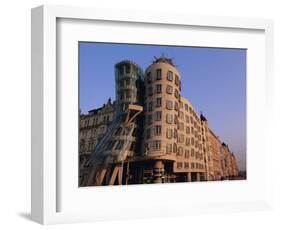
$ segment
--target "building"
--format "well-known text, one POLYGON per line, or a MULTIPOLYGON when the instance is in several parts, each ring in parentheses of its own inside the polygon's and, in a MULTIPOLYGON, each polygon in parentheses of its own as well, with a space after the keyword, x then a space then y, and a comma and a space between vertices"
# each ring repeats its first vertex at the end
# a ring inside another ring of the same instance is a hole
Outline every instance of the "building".
POLYGON ((151 65, 146 68, 144 75, 138 65, 130 61, 124 61, 116 64, 115 68, 116 90, 116 101, 112 103, 110 99, 102 108, 90 111, 87 115, 80 115, 80 186, 99 185, 126 184, 161 183, 231 179, 238 175, 238 169, 235 157, 226 144, 221 142, 208 126, 208 121, 202 114, 198 114, 189 100, 181 95, 181 75, 170 58, 161 57, 155 59, 151 65))
POLYGON ((225 179, 230 179, 233 177, 238 176, 238 169, 236 160, 234 154, 230 152, 228 145, 227 145, 224 143, 222 143, 221 148, 221 154, 220 152, 221 158, 222 174, 222 178, 225 179))
POLYGON ((110 98, 108 102, 101 107, 93 110, 89 111, 87 115, 80 114, 80 129, 79 140, 80 144, 79 151, 79 170, 80 184, 82 183, 87 175, 87 170, 85 169, 85 165, 88 161, 90 157, 91 152, 95 149, 96 145, 99 143, 106 132, 113 119, 113 114, 115 110, 115 103, 112 103, 110 98))
POLYGON ((208 135, 207 134, 209 145, 209 150, 211 157, 212 155, 213 173, 213 180, 221 180, 222 176, 223 178, 223 173, 221 163, 221 146, 222 144, 218 137, 214 134, 210 128, 207 129, 208 135))

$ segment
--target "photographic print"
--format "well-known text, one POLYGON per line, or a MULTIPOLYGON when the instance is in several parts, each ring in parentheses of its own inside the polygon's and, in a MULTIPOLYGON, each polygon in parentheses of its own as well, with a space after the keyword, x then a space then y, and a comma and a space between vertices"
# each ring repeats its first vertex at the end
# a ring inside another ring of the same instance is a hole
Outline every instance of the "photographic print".
POLYGON ((79 153, 79 186, 97 186, 192 182, 238 180, 246 179, 246 61, 247 49, 241 49, 176 46, 85 42, 79 42, 79 153))

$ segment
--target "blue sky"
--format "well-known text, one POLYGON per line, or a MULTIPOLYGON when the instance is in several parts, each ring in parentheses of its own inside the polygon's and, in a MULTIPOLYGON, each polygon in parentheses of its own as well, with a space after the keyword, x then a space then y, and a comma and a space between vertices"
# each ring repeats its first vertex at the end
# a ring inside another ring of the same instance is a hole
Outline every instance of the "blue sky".
POLYGON ((246 169, 246 54, 247 50, 241 49, 211 48, 197 47, 184 47, 168 46, 115 44, 109 43, 80 42, 79 45, 80 104, 80 108, 85 114, 89 110, 102 106, 110 96, 113 100, 115 97, 114 65, 122 60, 131 60, 135 62, 145 70, 152 62, 154 56, 158 57, 163 54, 173 59, 181 75, 182 83, 182 95, 190 100, 197 112, 202 111, 208 120, 209 125, 214 132, 219 136, 221 140, 227 143, 236 156, 241 169, 246 169))

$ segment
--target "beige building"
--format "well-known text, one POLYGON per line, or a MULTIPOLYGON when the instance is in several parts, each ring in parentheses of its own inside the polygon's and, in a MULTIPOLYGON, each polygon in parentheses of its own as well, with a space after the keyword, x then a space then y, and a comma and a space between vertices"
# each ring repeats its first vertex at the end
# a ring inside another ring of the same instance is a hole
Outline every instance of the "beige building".
POLYGON ((223 171, 222 178, 224 179, 228 179, 232 177, 238 176, 238 169, 236 160, 234 155, 229 149, 228 145, 227 145, 224 143, 222 143, 221 147, 221 151, 220 156, 221 154, 221 159, 222 173, 223 171))
POLYGON ((200 116, 195 112, 190 102, 180 94, 181 90, 181 78, 180 74, 173 64, 169 59, 158 59, 146 69, 145 78, 145 122, 144 131, 145 135, 144 142, 144 151, 147 156, 154 160, 155 165, 154 170, 160 170, 158 181, 170 182, 177 181, 188 181, 205 180, 205 170, 202 133, 202 128, 200 116))
MULTIPOLYGON (((135 138, 141 142, 141 147, 140 151, 127 157, 122 163, 122 169, 124 172, 126 184, 153 183, 182 182, 189 181, 219 180, 234 177, 238 175, 238 168, 234 154, 230 152, 226 144, 222 143, 216 135, 212 132, 208 126, 208 121, 203 115, 199 115, 188 99, 181 96, 181 76, 171 59, 162 57, 155 60, 146 70, 143 77, 144 93, 142 92, 144 110, 137 116, 143 125, 141 132, 135 138)), ((109 100, 102 108, 90 111, 88 115, 81 115, 80 130, 80 183, 83 179, 88 173, 84 166, 97 143, 101 141, 111 123, 112 117, 116 108, 115 104, 109 100)))
POLYGON ((210 155, 212 156, 213 170, 213 179, 215 180, 219 180, 222 178, 223 174, 221 163, 221 144, 222 144, 218 137, 208 128, 208 132, 209 148, 210 155))
POLYGON ((85 169, 85 165, 89 159, 91 153, 106 133, 107 129, 111 123, 115 109, 115 103, 112 103, 110 98, 108 102, 101 107, 93 110, 89 111, 87 115, 80 114, 80 125, 79 144, 80 144, 79 148, 80 176, 79 174, 80 180, 80 184, 84 179, 87 172, 85 169))

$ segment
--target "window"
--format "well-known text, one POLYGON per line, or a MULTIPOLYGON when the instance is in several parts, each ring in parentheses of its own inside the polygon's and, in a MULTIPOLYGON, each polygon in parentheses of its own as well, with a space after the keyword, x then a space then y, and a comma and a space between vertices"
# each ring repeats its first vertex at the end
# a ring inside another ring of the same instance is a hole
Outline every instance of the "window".
POLYGON ((178 87, 179 83, 179 76, 177 75, 175 75, 175 83, 178 87))
POLYGON ((172 153, 173 149, 173 145, 171 144, 167 144, 166 147, 166 152, 168 153, 172 153))
POLYGON ((184 102, 180 101, 180 106, 181 110, 183 107, 183 103, 184 102))
POLYGON ((173 87, 169 85, 168 86, 167 84, 166 93, 171 94, 173 93, 173 87))
POLYGON ((114 149, 114 148, 116 142, 116 140, 112 141, 111 140, 107 146, 107 149, 105 150, 110 150, 114 149))
POLYGON ((119 85, 121 89, 124 85, 124 79, 120 79, 119 81, 119 85))
POLYGON ((149 87, 148 90, 148 95, 151 96, 152 96, 153 92, 152 94, 152 87, 149 87))
POLYGON ((177 89, 175 89, 175 97, 178 98, 179 98, 179 93, 177 89))
POLYGON ((176 115, 174 115, 174 124, 178 124, 178 116, 176 115))
POLYGON ((189 158, 190 156, 189 150, 185 150, 185 158, 189 158))
POLYGON ((130 151, 134 151, 136 146, 136 143, 134 142, 132 142, 130 147, 130 151))
POLYGON ((187 115, 185 115, 185 119, 188 124, 189 122, 189 116, 187 115))
POLYGON ((131 98, 131 92, 132 91, 128 90, 126 92, 126 98, 131 98))
POLYGON ((185 110, 188 111, 188 105, 186 104, 184 104, 185 110))
POLYGON ((127 65, 125 66, 126 72, 126 74, 129 74, 131 71, 131 65, 127 65))
POLYGON ((156 111, 155 115, 155 119, 156 121, 160 121, 162 118, 162 112, 160 111, 156 111))
POLYGON ((184 135, 183 134, 179 134, 178 137, 178 141, 181 143, 185 142, 184 141, 184 135))
POLYGON ((147 82, 150 83, 152 82, 151 72, 148 72, 147 75, 147 82))
POLYGON ((173 108, 173 101, 167 100, 166 103, 166 108, 172 110, 173 108))
POLYGON ((186 134, 190 134, 190 127, 188 126, 186 126, 186 134))
POLYGON ((120 140, 117 145, 115 149, 116 150, 121 150, 124 144, 124 140, 120 140))
POLYGON ((182 147, 178 147, 178 155, 181 156, 183 155, 183 148, 182 147))
POLYGON ((154 142, 154 146, 155 150, 160 150, 161 148, 161 141, 157 140, 155 141, 154 142))
POLYGON ((192 136, 191 141, 191 145, 194 145, 194 138, 192 136))
POLYGON ((187 162, 184 163, 184 168, 189 168, 189 163, 187 162))
POLYGON ((177 168, 182 168, 182 164, 183 166, 182 162, 177 162, 177 168))
POLYGON ((194 157, 194 149, 191 149, 191 157, 194 157))
POLYGON ((151 102, 153 101, 149 102, 148 107, 148 111, 152 111, 153 107, 153 102, 151 102))
POLYGON ((171 129, 167 128, 166 131, 166 136, 169 140, 170 139, 173 137, 173 129, 171 129))
POLYGON ((177 146, 175 142, 173 145, 173 152, 176 153, 177 151, 177 146))
POLYGON ((162 105, 162 98, 156 98, 156 107, 161 107, 162 105))
POLYGON ((186 138, 186 146, 190 146, 190 138, 186 138))
POLYGON ((155 126, 154 130, 154 134, 158 136, 161 135, 161 126, 157 125, 158 126, 155 126))
POLYGON ((173 72, 172 71, 168 71, 167 74, 167 80, 172 81, 173 81, 173 72))
POLYGON ((156 93, 158 93, 158 94, 162 92, 162 85, 161 84, 157 84, 156 87, 156 93))
POLYGON ((124 98, 124 92, 122 90, 120 93, 120 100, 123 100, 124 98))
POLYGON ((174 123, 173 122, 173 115, 171 114, 167 114, 166 117, 166 122, 170 124, 174 123))
POLYGON ((184 119, 184 113, 183 112, 179 112, 179 117, 180 119, 184 119))
POLYGON ((151 136, 150 128, 149 128, 145 131, 147 131, 146 134, 147 139, 149 139, 151 136))
POLYGON ((177 129, 174 129, 174 138, 177 138, 178 136, 177 129))
POLYGON ((191 166, 191 168, 194 169, 194 163, 192 161, 191 166))
POLYGON ((156 80, 160 80, 162 77, 162 70, 160 69, 156 69, 156 80))
POLYGON ((115 134, 116 136, 121 135, 123 129, 121 128, 123 127, 119 127, 116 131, 115 134))
POLYGON ((184 123, 182 122, 177 123, 179 124, 179 130, 184 131, 184 123))
POLYGON ((126 86, 129 86, 131 82, 130 80, 132 80, 130 78, 126 78, 126 86))
POLYGON ((175 110, 178 111, 179 109, 178 104, 179 103, 175 102, 175 110))

